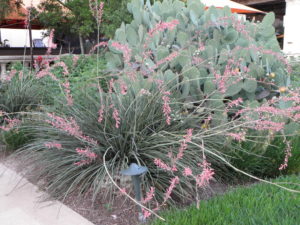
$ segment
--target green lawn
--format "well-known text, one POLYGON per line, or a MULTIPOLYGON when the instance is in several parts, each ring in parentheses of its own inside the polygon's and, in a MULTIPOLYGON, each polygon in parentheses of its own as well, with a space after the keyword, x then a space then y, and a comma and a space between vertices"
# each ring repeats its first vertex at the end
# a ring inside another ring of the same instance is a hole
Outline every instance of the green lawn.
MULTIPOLYGON (((193 206, 183 210, 178 209, 174 209, 162 214, 162 216, 166 219, 166 223, 158 220, 153 221, 150 225, 213 225, 263 225, 300 225, 300 194, 288 192, 272 185, 264 184, 258 184, 245 188, 238 188, 221 196, 217 196, 207 201, 202 201, 200 204, 200 210, 193 206)), ((287 182, 298 183, 298 185, 284 185, 290 188, 296 189, 300 191, 300 176, 292 175, 294 176, 283 177, 272 181, 276 182, 287 182)))

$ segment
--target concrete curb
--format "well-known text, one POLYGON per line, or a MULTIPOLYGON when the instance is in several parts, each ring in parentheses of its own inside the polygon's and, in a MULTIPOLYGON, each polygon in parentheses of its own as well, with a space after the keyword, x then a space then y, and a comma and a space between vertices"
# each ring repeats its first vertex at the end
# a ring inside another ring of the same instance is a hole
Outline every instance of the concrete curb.
POLYGON ((36 186, 30 183, 15 172, 2 164, 0 164, 0 224, 3 225, 93 225, 93 224, 60 202, 56 201, 48 202, 38 202, 40 196, 44 193, 38 190, 36 186))

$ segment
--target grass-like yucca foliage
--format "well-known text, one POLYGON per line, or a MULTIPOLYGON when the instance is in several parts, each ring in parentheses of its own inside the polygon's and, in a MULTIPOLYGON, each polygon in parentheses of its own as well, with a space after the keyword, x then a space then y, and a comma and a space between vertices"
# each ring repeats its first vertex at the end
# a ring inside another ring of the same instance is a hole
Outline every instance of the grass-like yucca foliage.
MULTIPOLYGON (((33 178, 45 180, 46 187, 51 196, 62 198, 67 194, 74 191, 84 192, 92 189, 95 197, 98 193, 103 193, 103 190, 110 191, 113 187, 109 181, 104 166, 103 157, 106 151, 105 164, 114 178, 119 176, 120 170, 127 168, 130 163, 134 162, 148 167, 149 171, 144 178, 145 189, 155 185, 159 199, 170 184, 170 180, 174 175, 179 176, 182 181, 174 193, 180 196, 191 197, 195 185, 183 175, 181 170, 185 167, 192 167, 195 173, 200 173, 203 169, 198 165, 202 159, 202 150, 196 145, 190 145, 177 165, 179 171, 171 173, 159 169, 154 163, 154 159, 160 159, 167 163, 171 161, 167 154, 171 152, 176 155, 183 137, 187 132, 188 128, 200 129, 201 125, 207 113, 199 114, 182 112, 182 103, 176 101, 175 97, 170 95, 170 104, 172 108, 173 118, 171 124, 167 125, 163 109, 163 104, 161 100, 164 95, 158 85, 143 78, 138 78, 134 81, 125 79, 121 82, 115 82, 113 93, 103 92, 94 95, 86 94, 81 94, 82 101, 78 104, 61 109, 61 113, 55 114, 63 117, 64 128, 52 126, 43 121, 58 121, 63 119, 54 119, 47 115, 40 115, 41 119, 28 126, 34 133, 36 139, 22 148, 19 153, 23 153, 24 161, 33 167, 33 178), (97 154, 95 161, 79 166, 74 164, 87 159, 77 152, 76 148, 87 149, 97 154), (70 135, 69 125, 73 119, 77 122, 84 135, 70 135), (44 144, 55 142, 61 144, 61 149, 48 149, 44 144), (117 90, 121 87, 122 82, 127 82, 127 91, 126 96, 117 90), (99 111, 103 106, 103 120, 99 123, 99 111), (116 125, 116 117, 120 118, 120 124, 116 125), (97 143, 90 141, 86 136, 97 141, 97 143), (116 115, 114 109, 118 110, 116 115)), ((197 137, 204 141, 206 149, 217 153, 220 145, 224 144, 224 138, 207 130, 201 129, 207 136, 197 137)), ((208 157, 209 161, 213 163, 220 159, 208 157)), ((215 163, 222 168, 222 164, 215 163)))
MULTIPOLYGON (((291 225, 298 224, 300 220, 299 209, 300 193, 292 193, 286 190, 280 189, 277 187, 259 183, 248 187, 240 187, 223 195, 214 197, 207 201, 201 201, 199 210, 194 206, 184 209, 174 209, 164 213, 162 215, 166 220, 166 222, 156 220, 151 223, 151 225, 221 225, 226 224, 235 225, 272 224, 291 225)), ((300 178, 298 174, 292 176, 282 177, 272 181, 275 182, 280 183, 287 187, 300 191, 299 186, 291 183, 298 183, 300 178)))
MULTIPOLYGON (((0 111, 6 114, 0 116, 1 125, 5 124, 4 118, 8 117, 11 119, 15 118, 21 120, 28 112, 40 110, 39 109, 40 106, 46 98, 45 91, 41 87, 41 85, 39 81, 33 78, 27 70, 24 70, 24 75, 20 75, 21 70, 17 72, 10 80, 4 81, 0 84, 0 111)), ((2 131, 2 141, 6 144, 7 148, 12 150, 19 148, 23 144, 28 141, 29 137, 26 137, 26 132, 19 130, 12 130, 8 132, 2 131)))
POLYGON ((21 77, 17 76, 13 77, 11 81, 2 82, 0 88, 0 110, 4 111, 8 113, 15 113, 29 111, 37 107, 41 102, 43 98, 43 93, 37 80, 33 78, 29 75, 25 75, 21 77))

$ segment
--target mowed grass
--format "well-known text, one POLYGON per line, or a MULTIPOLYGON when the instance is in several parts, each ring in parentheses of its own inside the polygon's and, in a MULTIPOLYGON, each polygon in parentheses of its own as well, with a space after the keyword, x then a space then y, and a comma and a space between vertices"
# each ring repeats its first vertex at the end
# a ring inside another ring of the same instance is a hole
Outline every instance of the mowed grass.
MULTIPOLYGON (((173 209, 161 214, 166 220, 166 222, 155 220, 150 225, 249 225, 300 225, 300 193, 293 193, 271 185, 259 183, 248 187, 241 187, 233 190, 223 195, 217 196, 207 201, 202 201, 200 204, 200 209, 198 209, 194 206, 184 209, 173 209)), ((272 181, 293 189, 300 191, 300 175, 294 175, 292 176, 282 177, 272 181)))

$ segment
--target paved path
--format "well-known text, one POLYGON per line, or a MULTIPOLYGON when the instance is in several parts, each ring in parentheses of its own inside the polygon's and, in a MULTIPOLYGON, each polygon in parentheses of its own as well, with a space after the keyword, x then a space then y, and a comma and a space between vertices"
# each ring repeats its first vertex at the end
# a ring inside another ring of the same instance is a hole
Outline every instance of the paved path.
POLYGON ((58 201, 38 203, 39 197, 42 193, 37 187, 30 183, 15 172, 1 164, 0 165, 0 224, 3 225, 93 225, 93 224, 69 208, 58 201))

